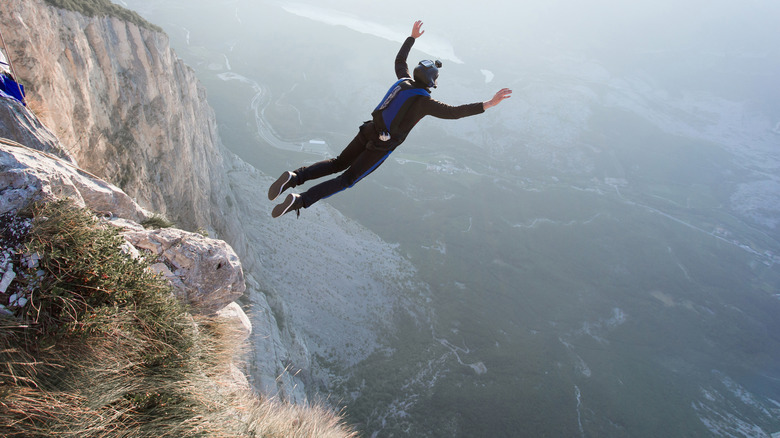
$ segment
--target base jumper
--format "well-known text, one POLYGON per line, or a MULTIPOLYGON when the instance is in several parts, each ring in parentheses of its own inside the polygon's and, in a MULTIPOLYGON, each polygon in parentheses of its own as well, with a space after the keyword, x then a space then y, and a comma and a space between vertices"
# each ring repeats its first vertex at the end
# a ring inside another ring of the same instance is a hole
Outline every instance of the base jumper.
POLYGON ((415 21, 411 35, 404 42, 395 59, 395 70, 398 80, 389 90, 372 114, 373 119, 362 124, 357 135, 335 159, 329 159, 291 171, 284 172, 270 187, 268 193, 269 200, 274 200, 286 190, 301 185, 305 182, 344 171, 340 175, 314 186, 301 194, 289 193, 285 200, 273 208, 271 215, 275 218, 292 211, 300 213, 300 209, 309 207, 318 201, 351 187, 381 165, 394 149, 400 145, 417 122, 427 115, 444 119, 457 119, 478 114, 510 97, 512 91, 505 88, 500 90, 488 101, 456 106, 447 105, 430 97, 431 88, 437 88, 438 70, 442 65, 440 61, 422 60, 415 68, 412 77, 407 64, 407 57, 416 39, 424 33, 421 21, 415 21))

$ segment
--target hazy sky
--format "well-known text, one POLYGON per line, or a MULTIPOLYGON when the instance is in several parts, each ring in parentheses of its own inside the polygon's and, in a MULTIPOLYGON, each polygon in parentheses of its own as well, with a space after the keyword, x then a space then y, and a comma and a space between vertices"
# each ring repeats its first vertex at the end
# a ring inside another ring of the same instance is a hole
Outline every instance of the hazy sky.
POLYGON ((353 0, 324 0, 316 2, 279 2, 285 5, 311 4, 321 8, 336 10, 357 21, 366 20, 390 28, 411 15, 426 22, 430 29, 448 35, 462 34, 471 37, 490 38, 505 35, 518 36, 517 42, 556 42, 560 44, 576 46, 581 44, 636 45, 638 49, 652 49, 673 48, 678 44, 719 45, 728 50, 766 50, 774 47, 777 40, 780 17, 780 2, 773 0, 657 0, 650 2, 628 2, 617 0, 528 0, 524 1, 488 0, 480 7, 454 7, 450 1, 434 0, 408 0, 364 2, 353 0))
POLYGON ((414 48, 445 61, 463 63, 497 72, 503 68, 513 71, 562 55, 592 58, 617 74, 641 72, 655 78, 669 88, 703 87, 713 91, 732 87, 738 92, 726 94, 735 99, 743 91, 758 97, 771 82, 768 78, 780 74, 780 50, 777 45, 780 38, 780 0, 657 0, 650 2, 628 2, 616 0, 527 0, 523 1, 487 0, 482 6, 454 7, 451 2, 440 0, 405 0, 366 2, 355 0, 273 0, 276 4, 291 13, 317 21, 400 42, 407 36, 415 19, 422 19, 427 32, 414 48), (745 84, 744 75, 755 70, 756 84, 745 84), (740 71, 741 79, 730 73, 740 71))
MULTIPOLYGON (((361 33, 368 34, 392 41, 403 42, 409 34, 409 30, 398 26, 394 27, 390 25, 357 16, 338 9, 320 7, 303 3, 291 3, 282 3, 282 9, 293 14, 327 24, 346 27, 361 33)), ((447 60, 457 63, 464 63, 455 54, 454 48, 449 42, 434 34, 420 40, 415 48, 440 59, 447 60)))

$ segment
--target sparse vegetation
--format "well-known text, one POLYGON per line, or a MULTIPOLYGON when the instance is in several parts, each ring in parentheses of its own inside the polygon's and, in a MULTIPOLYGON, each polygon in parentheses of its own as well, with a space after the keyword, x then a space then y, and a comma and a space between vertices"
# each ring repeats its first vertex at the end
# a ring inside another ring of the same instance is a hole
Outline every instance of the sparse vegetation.
POLYGON ((81 13, 83 15, 91 17, 98 16, 112 16, 135 24, 141 27, 159 32, 163 32, 161 28, 148 22, 135 12, 131 11, 111 2, 110 0, 46 0, 46 2, 58 8, 70 10, 81 13))
POLYGON ((192 317, 174 297, 169 286, 148 268, 150 260, 136 259, 120 250, 123 240, 114 228, 101 222, 86 210, 74 208, 70 202, 63 201, 33 206, 25 213, 33 218, 33 225, 25 239, 23 254, 36 254, 37 265, 18 277, 14 291, 30 299, 11 316, 0 316, 0 429, 4 437, 227 437, 250 436, 275 437, 355 437, 339 418, 325 407, 305 407, 258 399, 246 386, 234 381, 229 371, 238 352, 238 333, 216 318, 192 317))
POLYGON ((156 213, 142 221, 141 224, 144 228, 150 229, 169 228, 173 227, 175 224, 162 215, 156 213))

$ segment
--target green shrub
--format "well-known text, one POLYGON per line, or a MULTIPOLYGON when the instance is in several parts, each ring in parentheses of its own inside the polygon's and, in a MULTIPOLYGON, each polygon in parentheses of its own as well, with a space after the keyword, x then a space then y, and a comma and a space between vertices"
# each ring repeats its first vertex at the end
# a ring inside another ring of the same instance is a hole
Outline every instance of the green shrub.
POLYGON ((150 229, 169 228, 174 226, 175 224, 163 216, 159 214, 153 214, 151 217, 147 218, 140 223, 145 228, 150 229))

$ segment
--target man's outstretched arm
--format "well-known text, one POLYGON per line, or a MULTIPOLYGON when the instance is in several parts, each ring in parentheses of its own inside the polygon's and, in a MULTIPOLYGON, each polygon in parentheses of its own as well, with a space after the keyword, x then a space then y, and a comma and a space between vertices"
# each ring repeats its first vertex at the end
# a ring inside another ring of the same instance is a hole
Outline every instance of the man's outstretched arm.
MULTIPOLYGON (((399 79, 403 77, 410 77, 409 70, 406 61, 410 50, 416 39, 423 35, 425 31, 422 28, 423 23, 420 19, 414 22, 410 37, 404 43, 396 58, 396 72, 399 79)), ((503 88, 496 93, 491 99, 482 103, 483 110, 486 110, 497 105, 505 99, 511 98, 512 90, 507 88, 503 88)), ((440 115, 436 117, 442 117, 440 115)))

